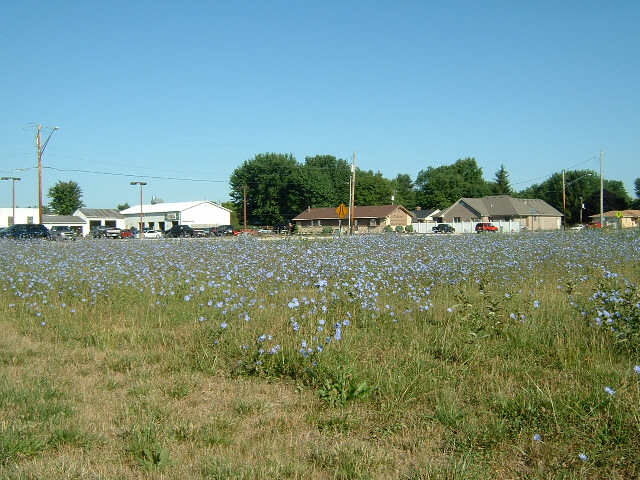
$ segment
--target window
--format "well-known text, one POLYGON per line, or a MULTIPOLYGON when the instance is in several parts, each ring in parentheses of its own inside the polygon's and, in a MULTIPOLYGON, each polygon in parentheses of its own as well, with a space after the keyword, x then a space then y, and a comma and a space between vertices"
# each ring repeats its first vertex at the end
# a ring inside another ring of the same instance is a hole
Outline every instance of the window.
POLYGON ((454 217, 454 223, 461 223, 461 217, 454 217))
POLYGON ((376 227, 378 224, 377 219, 370 219, 370 221, 369 226, 372 227, 376 227))

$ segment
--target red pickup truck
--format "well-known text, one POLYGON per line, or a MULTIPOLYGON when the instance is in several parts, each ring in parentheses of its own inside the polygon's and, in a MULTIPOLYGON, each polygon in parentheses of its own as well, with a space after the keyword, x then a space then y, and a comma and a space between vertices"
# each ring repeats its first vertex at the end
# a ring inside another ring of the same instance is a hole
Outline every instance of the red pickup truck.
POLYGON ((475 229, 476 233, 491 232, 498 232, 498 227, 497 227, 490 223, 480 223, 476 224, 475 229))

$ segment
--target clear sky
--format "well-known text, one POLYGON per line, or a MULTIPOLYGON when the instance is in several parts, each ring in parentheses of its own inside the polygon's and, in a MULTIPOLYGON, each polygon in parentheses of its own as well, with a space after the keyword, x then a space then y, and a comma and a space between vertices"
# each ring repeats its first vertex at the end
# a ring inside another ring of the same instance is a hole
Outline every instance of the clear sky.
MULTIPOLYGON (((463 157, 475 157, 488 181, 504 163, 514 188, 520 190, 564 169, 599 169, 599 151, 604 151, 605 178, 622 180, 633 198, 633 180, 640 176, 640 1, 387 1, 292 2, 274 1, 187 1, 120 1, 2 2, 0 6, 0 92, 0 171, 3 176, 16 176, 16 204, 36 207, 38 191, 35 125, 57 126, 43 155, 44 192, 58 181, 78 181, 88 208, 114 208, 121 203, 138 204, 140 191, 129 182, 146 180, 145 203, 154 195, 166 202, 197 200, 228 201, 230 174, 246 160, 265 152, 292 153, 301 164, 307 156, 329 154, 349 161, 356 150, 358 168, 380 172, 390 179, 403 172, 415 179, 419 171, 431 166, 448 165, 463 157)), ((11 181, 0 183, 0 206, 11 207, 11 181)))

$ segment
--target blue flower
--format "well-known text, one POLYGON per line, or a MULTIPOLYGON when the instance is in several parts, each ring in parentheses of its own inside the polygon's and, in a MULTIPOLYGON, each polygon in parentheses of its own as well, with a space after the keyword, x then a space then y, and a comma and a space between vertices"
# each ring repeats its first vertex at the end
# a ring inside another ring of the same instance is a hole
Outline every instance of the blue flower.
POLYGON ((184 298, 184 300, 188 302, 189 300, 190 302, 191 296, 189 295, 185 295, 184 298))
POLYGON ((604 388, 605 392, 612 396, 613 395, 615 394, 615 390, 612 388, 607 386, 607 387, 604 388))
POLYGON ((587 455, 583 453, 581 453, 580 452, 579 457, 582 461, 587 461, 588 459, 587 455))
POLYGON ((634 371, 639 374, 640 374, 640 365, 636 365, 635 367, 634 365, 634 371))
POLYGON ((220 325, 221 327, 221 328, 225 329, 227 328, 227 324, 228 323, 224 322, 220 325))
POLYGON ((535 434, 533 438, 534 441, 540 441, 542 438, 543 437, 539 434, 535 434))

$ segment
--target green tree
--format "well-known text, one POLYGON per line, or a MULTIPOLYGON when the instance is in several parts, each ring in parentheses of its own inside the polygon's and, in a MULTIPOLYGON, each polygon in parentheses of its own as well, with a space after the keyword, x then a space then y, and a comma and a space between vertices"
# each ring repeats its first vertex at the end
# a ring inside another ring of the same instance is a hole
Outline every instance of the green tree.
POLYGON ((495 195, 512 195, 513 193, 509 180, 509 175, 503 163, 500 168, 495 174, 494 180, 490 184, 491 193, 495 195))
POLYGON ((48 203, 53 212, 60 215, 71 215, 79 208, 83 207, 84 203, 81 200, 83 193, 78 184, 74 181, 70 181, 66 182, 58 181, 55 185, 48 190, 48 196, 52 200, 48 203))
POLYGON ((636 198, 632 201, 631 206, 632 208, 639 209, 640 207, 640 178, 636 178, 634 181, 634 187, 636 198))
POLYGON ((391 185, 395 198, 395 203, 401 205, 410 210, 415 209, 416 203, 416 195, 414 183, 409 174, 398 174, 396 178, 391 181, 391 185))
MULTIPOLYGON (((230 210, 231 210, 230 219, 231 226, 232 225, 237 226, 241 223, 237 212, 235 203, 232 201, 226 201, 228 202, 223 202, 222 201, 221 206, 230 210)), ((242 213, 242 224, 244 220, 243 213, 242 211, 242 213)))
POLYGON ((126 203, 117 206, 117 210, 120 211, 130 208, 130 204, 129 206, 128 202, 124 202, 126 203))
MULTIPOLYGON (((582 216, 583 220, 600 212, 600 177, 594 170, 576 170, 572 171, 565 171, 564 182, 566 209, 566 221, 568 225, 579 221, 581 205, 585 206, 582 216)), ((535 198, 542 199, 561 212, 565 209, 563 202, 563 183, 562 172, 557 172, 540 184, 534 185, 520 192, 518 196, 522 198, 535 198)), ((622 181, 605 179, 603 188, 604 206, 605 211, 626 209, 632 203, 622 181)))
POLYGON ((490 193, 489 185, 483 178, 481 169, 474 158, 458 159, 454 164, 437 167, 430 167, 419 172, 416 180, 417 196, 417 204, 427 208, 438 208, 443 209, 448 207, 461 198, 480 198, 490 193))
POLYGON ((297 205, 303 209, 309 206, 314 208, 338 206, 342 203, 348 203, 349 197, 349 190, 350 168, 346 161, 330 155, 319 155, 312 157, 306 157, 302 172, 302 176, 304 187, 300 193, 300 198, 297 205))
POLYGON ((366 171, 358 169, 356 169, 355 206, 382 205, 387 205, 391 204, 391 199, 392 191, 391 182, 383 177, 381 172, 366 171))
POLYGON ((291 154, 264 153, 256 155, 253 159, 247 160, 239 167, 235 169, 230 178, 231 195, 235 209, 241 219, 243 216, 245 187, 246 187, 248 223, 255 224, 275 224, 297 215, 302 209, 301 205, 303 186, 302 167, 291 154))

